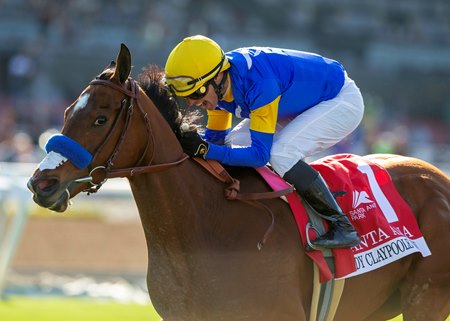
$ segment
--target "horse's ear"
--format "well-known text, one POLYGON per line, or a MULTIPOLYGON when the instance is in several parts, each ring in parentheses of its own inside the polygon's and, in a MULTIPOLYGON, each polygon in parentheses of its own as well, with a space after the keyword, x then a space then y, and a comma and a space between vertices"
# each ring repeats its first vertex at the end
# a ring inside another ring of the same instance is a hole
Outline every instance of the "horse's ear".
POLYGON ((116 67, 116 63, 115 61, 111 61, 111 63, 103 69, 103 71, 98 77, 102 74, 108 70, 112 70, 116 67))
POLYGON ((122 43, 121 46, 120 51, 117 57, 115 71, 113 77, 115 79, 120 83, 123 84, 129 77, 131 73, 131 54, 128 48, 125 44, 122 43))
POLYGON ((112 69, 114 69, 116 67, 116 63, 115 61, 111 61, 111 62, 106 68, 105 66, 105 70, 112 69))

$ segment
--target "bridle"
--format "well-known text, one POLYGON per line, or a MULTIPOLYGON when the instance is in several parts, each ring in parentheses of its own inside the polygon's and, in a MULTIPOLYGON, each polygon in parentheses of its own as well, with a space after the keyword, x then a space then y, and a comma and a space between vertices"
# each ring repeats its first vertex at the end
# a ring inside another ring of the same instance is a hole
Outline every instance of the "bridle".
POLYGON ((155 145, 148 113, 143 109, 140 100, 140 86, 131 78, 127 78, 130 85, 130 90, 129 90, 109 80, 95 79, 88 84, 92 86, 97 85, 108 86, 126 95, 128 99, 124 99, 119 113, 116 118, 106 138, 96 151, 93 157, 93 162, 110 140, 114 133, 119 121, 123 116, 126 109, 126 120, 115 148, 104 165, 95 166, 94 168, 88 167, 89 175, 75 180, 76 183, 90 183, 92 186, 83 191, 89 194, 97 192, 107 179, 121 177, 132 177, 138 174, 161 171, 177 165, 190 157, 184 153, 177 161, 160 164, 152 164, 154 156, 154 151, 155 145), (149 148, 152 148, 151 155, 147 165, 118 169, 113 169, 114 163, 125 140, 128 131, 131 126, 135 105, 145 121, 147 141, 146 146, 136 164, 138 165, 142 163, 147 155, 149 148), (124 104, 128 102, 128 107, 124 104))
MULTIPOLYGON (((93 161, 95 160, 112 136, 118 122, 126 109, 126 120, 118 141, 113 151, 104 165, 97 166, 92 168, 88 167, 89 175, 75 180, 78 183, 89 183, 93 186, 84 190, 88 194, 97 192, 106 181, 110 178, 125 177, 129 178, 142 173, 152 173, 165 170, 175 166, 187 160, 189 156, 183 153, 179 159, 175 161, 161 164, 152 164, 154 155, 155 144, 151 126, 147 113, 142 107, 140 103, 140 96, 139 85, 131 78, 127 78, 131 89, 129 90, 109 80, 96 79, 91 81, 89 85, 102 85, 107 86, 119 91, 127 96, 129 100, 129 104, 126 108, 123 100, 120 112, 106 138, 94 154, 93 161), (134 106, 137 106, 138 110, 144 119, 146 126, 147 141, 146 146, 137 164, 143 162, 151 145, 152 150, 150 159, 147 165, 118 169, 113 169, 114 163, 131 125, 132 116, 134 111, 134 106)), ((220 181, 229 185, 225 190, 225 195, 228 200, 240 200, 267 212, 271 215, 271 223, 264 235, 261 241, 257 243, 258 250, 261 250, 271 232, 274 228, 274 212, 267 206, 258 200, 276 198, 293 192, 293 187, 289 187, 283 190, 270 192, 254 193, 240 193, 239 181, 230 176, 226 170, 216 161, 209 162, 199 158, 192 158, 196 162, 217 178, 220 181)))

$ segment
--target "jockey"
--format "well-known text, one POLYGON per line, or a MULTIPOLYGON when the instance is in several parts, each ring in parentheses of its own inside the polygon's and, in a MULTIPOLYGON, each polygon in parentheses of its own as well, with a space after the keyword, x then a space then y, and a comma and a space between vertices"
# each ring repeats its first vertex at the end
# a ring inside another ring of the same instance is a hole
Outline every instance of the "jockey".
POLYGON ((166 85, 173 94, 185 98, 188 104, 206 108, 208 117, 205 133, 202 137, 195 131, 187 131, 180 140, 185 154, 216 160, 226 165, 257 167, 266 165, 269 161, 273 169, 286 180, 291 183, 305 200, 330 223, 329 231, 311 242, 316 246, 331 248, 350 247, 361 243, 358 234, 337 203, 320 174, 303 160, 307 157, 331 147, 348 135, 358 126, 363 117, 364 105, 360 90, 348 76, 342 65, 336 61, 311 53, 284 49, 261 47, 245 47, 225 53, 214 40, 198 35, 186 38, 172 50, 165 65, 166 85), (245 119, 232 129, 232 115, 245 119))

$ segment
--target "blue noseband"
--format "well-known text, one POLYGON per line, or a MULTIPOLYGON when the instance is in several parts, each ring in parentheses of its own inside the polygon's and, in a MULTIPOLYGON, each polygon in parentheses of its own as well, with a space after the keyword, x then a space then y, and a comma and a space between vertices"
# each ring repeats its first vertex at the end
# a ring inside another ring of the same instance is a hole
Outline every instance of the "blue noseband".
POLYGON ((91 153, 78 143, 70 138, 62 134, 56 134, 50 138, 46 144, 45 149, 47 153, 52 151, 60 154, 68 159, 79 169, 83 169, 87 167, 91 162, 93 157, 91 153))

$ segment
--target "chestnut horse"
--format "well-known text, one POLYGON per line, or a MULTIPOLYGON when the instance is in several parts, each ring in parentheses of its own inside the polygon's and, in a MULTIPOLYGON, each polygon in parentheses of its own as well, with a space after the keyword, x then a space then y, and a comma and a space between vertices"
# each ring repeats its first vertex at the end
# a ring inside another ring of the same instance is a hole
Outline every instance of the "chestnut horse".
MULTIPOLYGON (((106 178, 121 176, 128 178, 139 213, 146 239, 149 260, 147 282, 150 298, 156 310, 165 321, 216 321, 221 320, 272 321, 305 321, 309 319, 312 291, 313 263, 304 253, 294 219, 287 204, 279 199, 263 200, 264 205, 275 213, 274 227, 263 249, 259 251, 256 246, 272 221, 270 215, 244 202, 226 200, 223 194, 224 185, 195 162, 186 158, 177 138, 180 133, 181 119, 177 103, 164 89, 162 71, 150 67, 140 74, 139 85, 131 77, 131 54, 123 43, 117 59, 86 87, 80 96, 66 111, 62 135, 80 148, 87 150, 92 156, 85 168, 59 156, 53 163, 45 159, 30 179, 28 185, 37 204, 58 212, 65 211, 71 198, 83 191, 93 191, 89 181, 99 182, 106 178)), ((416 253, 371 272, 348 279, 334 320, 386 320, 402 313, 404 320, 433 321, 444 320, 449 313, 450 277, 450 182, 448 177, 436 167, 418 159, 392 155, 370 157, 387 169, 400 193, 413 210, 432 255, 425 258, 416 253)), ((268 187, 252 168, 229 168, 231 175, 240 180, 242 192, 268 192, 268 187)))

